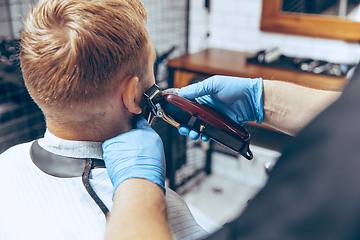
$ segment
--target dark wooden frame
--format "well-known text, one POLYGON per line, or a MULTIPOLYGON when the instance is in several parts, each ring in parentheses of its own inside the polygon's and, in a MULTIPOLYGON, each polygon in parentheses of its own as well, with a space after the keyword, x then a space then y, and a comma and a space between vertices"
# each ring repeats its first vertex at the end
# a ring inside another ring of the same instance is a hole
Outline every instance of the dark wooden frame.
POLYGON ((309 14, 289 13, 281 12, 282 0, 263 0, 261 23, 260 29, 263 31, 268 31, 273 32, 316 37, 335 39, 353 42, 360 42, 360 22, 353 21, 336 17, 315 15, 316 14, 309 14))

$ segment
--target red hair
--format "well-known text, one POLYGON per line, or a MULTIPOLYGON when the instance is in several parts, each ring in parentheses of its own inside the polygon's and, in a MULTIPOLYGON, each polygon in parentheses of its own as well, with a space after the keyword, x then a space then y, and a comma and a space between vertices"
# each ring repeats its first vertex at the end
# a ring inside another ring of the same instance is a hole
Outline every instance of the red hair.
POLYGON ((147 15, 143 5, 140 0, 41 0, 30 11, 25 21, 25 30, 22 32, 20 58, 24 81, 30 94, 34 100, 42 109, 45 113, 54 112, 58 113, 72 106, 78 106, 82 104, 92 104, 104 100, 107 96, 114 94, 119 82, 119 76, 125 77, 131 75, 137 76, 141 79, 145 72, 149 56, 147 47, 149 40, 148 34, 145 26, 147 15))

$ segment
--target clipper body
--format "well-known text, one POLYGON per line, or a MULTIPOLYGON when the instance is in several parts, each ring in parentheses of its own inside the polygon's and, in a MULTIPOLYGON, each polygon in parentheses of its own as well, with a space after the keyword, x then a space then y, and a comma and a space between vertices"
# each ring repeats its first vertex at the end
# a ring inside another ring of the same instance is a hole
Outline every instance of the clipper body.
POLYGON ((177 128, 180 126, 186 126, 195 131, 206 135, 218 142, 236 151, 249 160, 253 159, 253 155, 249 148, 250 138, 250 134, 241 126, 223 114, 206 105, 202 105, 198 103, 190 101, 177 95, 178 89, 169 89, 161 91, 157 85, 154 85, 144 94, 146 98, 148 106, 151 110, 152 116, 160 117, 165 121, 177 128))

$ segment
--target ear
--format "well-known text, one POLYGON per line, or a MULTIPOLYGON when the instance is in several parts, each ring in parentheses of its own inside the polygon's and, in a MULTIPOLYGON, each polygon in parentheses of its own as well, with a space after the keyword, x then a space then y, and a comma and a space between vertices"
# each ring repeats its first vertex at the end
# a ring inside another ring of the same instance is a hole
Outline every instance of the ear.
POLYGON ((135 77, 130 77, 126 84, 122 95, 122 99, 125 106, 129 111, 130 112, 134 114, 139 114, 143 111, 142 110, 136 103, 136 100, 139 93, 138 87, 137 87, 139 82, 139 78, 134 76, 135 77))

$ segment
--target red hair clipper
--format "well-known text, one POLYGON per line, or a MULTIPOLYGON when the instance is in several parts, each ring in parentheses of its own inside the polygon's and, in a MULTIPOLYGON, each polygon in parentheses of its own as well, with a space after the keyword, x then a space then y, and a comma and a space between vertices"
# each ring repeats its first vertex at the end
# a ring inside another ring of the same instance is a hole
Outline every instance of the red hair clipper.
POLYGON ((181 126, 185 126, 201 134, 204 134, 223 145, 239 153, 247 159, 250 160, 254 157, 249 147, 250 139, 250 134, 240 125, 235 122, 225 115, 206 105, 202 105, 198 103, 190 101, 177 95, 179 90, 180 89, 173 88, 162 91, 155 83, 153 86, 144 93, 146 99, 147 105, 151 111, 148 121, 150 122, 154 117, 158 117, 177 128, 181 126))

